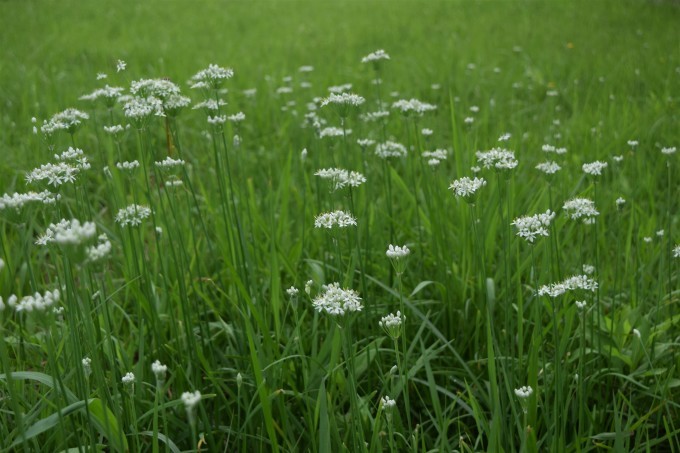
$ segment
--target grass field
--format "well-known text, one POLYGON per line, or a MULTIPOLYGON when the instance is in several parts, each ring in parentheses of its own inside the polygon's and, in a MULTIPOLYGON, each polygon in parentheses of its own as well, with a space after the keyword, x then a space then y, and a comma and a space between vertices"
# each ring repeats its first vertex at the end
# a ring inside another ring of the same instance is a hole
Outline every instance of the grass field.
POLYGON ((680 87, 680 7, 675 2, 623 1, 473 1, 85 2, 0 1, 0 210, 0 451, 154 451, 473 452, 680 451, 680 250, 678 234, 680 87))

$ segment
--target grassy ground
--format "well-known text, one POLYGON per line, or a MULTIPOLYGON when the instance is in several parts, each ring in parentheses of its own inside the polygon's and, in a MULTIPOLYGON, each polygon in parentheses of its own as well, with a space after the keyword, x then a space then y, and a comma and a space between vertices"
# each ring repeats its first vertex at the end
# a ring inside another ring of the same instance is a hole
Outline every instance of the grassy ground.
POLYGON ((480 1, 322 2, 86 2, 0 2, 0 150, 0 194, 48 191, 61 197, 54 204, 27 203, 17 210, 0 198, 0 447, 2 451, 545 451, 680 451, 678 416, 678 206, 677 161, 680 72, 677 4, 637 1, 593 2, 480 1), (111 106, 78 98, 106 84, 128 89, 138 79, 168 79, 196 104, 208 98, 227 102, 209 116, 245 114, 245 121, 210 125, 204 109, 185 108, 176 116, 170 111, 137 122, 124 114, 123 99, 111 106), (76 180, 58 185, 26 180, 26 175, 71 147, 82 149, 89 165, 65 158, 76 180), (366 101, 345 116, 343 135, 319 138, 320 129, 344 124, 333 105, 321 106, 330 86, 346 84, 366 101), (360 294, 363 310, 334 316, 317 309, 332 282, 360 294), (71 106, 90 116, 71 132, 42 133, 42 122, 71 106), (235 70, 218 89, 190 89, 189 78, 212 63, 235 70), (548 211, 557 213, 532 244, 519 236, 513 219, 548 211), (93 222, 97 230, 35 244, 61 219, 93 222), (332 167, 361 172, 366 180, 361 186, 340 188, 314 174, 332 167), (514 152, 516 169, 485 169, 476 152, 499 147, 514 152), (316 216, 336 209, 351 213, 357 225, 346 228, 315 228, 316 216), (409 155, 383 160, 356 139, 402 143, 409 155), (575 197, 593 201, 598 213, 590 224, 571 218, 564 204, 575 197), (449 186, 463 177, 485 178, 474 199, 456 196, 449 186), (121 225, 119 211, 134 203, 152 209, 139 226, 121 225), (401 115, 393 102, 416 98, 437 108, 423 114, 401 115), (379 48, 391 55, 377 66, 360 60, 379 48), (600 177, 584 173, 583 163, 607 162, 600 177), (562 168, 550 177, 534 167, 550 159, 562 168), (409 246, 408 257, 389 259, 388 245, 409 246), (111 243, 105 257, 95 260, 87 246, 111 243), (165 169, 154 164, 169 156, 184 163, 165 169), (369 122, 362 114, 382 110, 390 116, 369 122), (421 153, 442 149, 436 167, 421 153), (103 126, 132 124, 114 137, 103 126), (59 297, 24 298, 59 289, 59 297), (140 165, 128 172, 116 164, 135 161, 140 165), (544 152, 545 145, 567 149, 567 153, 544 152), (184 392, 201 392, 197 405, 184 392), (151 370, 156 359, 168 370, 151 370))

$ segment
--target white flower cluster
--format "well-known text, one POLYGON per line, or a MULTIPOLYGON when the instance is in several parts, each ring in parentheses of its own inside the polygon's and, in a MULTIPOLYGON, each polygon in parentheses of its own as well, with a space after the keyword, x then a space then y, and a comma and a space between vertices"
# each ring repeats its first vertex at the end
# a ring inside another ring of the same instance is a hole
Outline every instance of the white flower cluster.
POLYGON ((661 153, 665 155, 669 155, 669 156, 675 153, 676 151, 676 147, 664 147, 661 149, 661 153))
POLYGON ((126 385, 131 385, 135 383, 136 379, 136 378, 134 374, 135 373, 129 372, 122 377, 121 382, 126 385))
POLYGON ((152 371, 155 376, 157 381, 160 382, 164 382, 168 368, 167 365, 163 365, 159 360, 157 360, 152 363, 151 367, 152 371))
POLYGON ((551 161, 545 161, 547 162, 539 163, 535 168, 544 173, 550 175, 554 174, 560 170, 561 170, 561 166, 556 163, 557 162, 551 161))
POLYGON ((388 54, 382 49, 380 49, 370 53, 361 59, 362 64, 363 63, 367 63, 374 62, 382 60, 389 60, 390 58, 388 54))
POLYGON ((133 120, 140 121, 148 118, 153 115, 158 116, 165 116, 163 108, 163 104, 161 100, 153 96, 141 97, 136 96, 127 100, 123 107, 125 116, 133 120))
POLYGON ((439 165, 442 161, 447 159, 447 150, 443 149, 437 149, 433 151, 425 151, 421 154, 424 158, 428 159, 428 164, 432 167, 439 165))
POLYGON ((361 299, 356 291, 349 289, 342 289, 337 282, 332 284, 323 286, 324 292, 316 297, 313 301, 314 308, 319 312, 324 312, 332 316, 342 316, 349 312, 356 312, 361 311, 363 307, 361 299))
POLYGON ((595 217, 600 214, 597 210, 593 201, 585 198, 575 198, 568 201, 563 205, 563 208, 572 219, 583 219, 583 224, 593 224, 595 221, 595 217))
POLYGON ((119 210, 114 220, 123 227, 128 226, 137 226, 141 224, 144 219, 148 218, 151 214, 151 209, 145 206, 133 204, 119 210))
POLYGON ((533 394, 533 390, 531 386, 523 386, 519 388, 514 390, 515 393, 517 397, 524 399, 528 398, 533 394))
POLYGON ((494 148, 485 152, 477 151, 476 156, 478 160, 483 166, 485 168, 494 168, 497 170, 506 170, 513 169, 518 165, 518 161, 515 158, 514 152, 500 148, 494 148))
POLYGON ((328 87, 328 91, 331 93, 340 94, 347 91, 351 90, 351 89, 353 85, 350 83, 340 85, 328 87))
POLYGON ((104 131, 109 134, 112 135, 116 135, 124 131, 125 128, 122 125, 118 124, 119 125, 105 126, 103 127, 104 131))
POLYGON ((401 314, 399 310, 395 315, 391 313, 381 318, 381 321, 379 321, 379 326, 385 329, 396 327, 400 327, 405 319, 401 314))
POLYGON ((417 100, 413 98, 409 100, 402 99, 397 101, 392 104, 392 108, 399 110, 402 114, 407 115, 414 113, 419 116, 422 116, 424 113, 436 110, 437 106, 417 100))
POLYGON ((72 133, 79 127, 83 120, 89 119, 89 114, 73 108, 70 108, 56 114, 48 121, 44 121, 41 127, 41 132, 46 135, 49 136, 55 132, 61 130, 72 133))
POLYGON ((359 139, 358 138, 357 143, 360 147, 365 149, 366 148, 375 144, 375 140, 369 139, 359 139))
POLYGON ((383 119, 384 118, 388 117, 390 113, 389 111, 379 111, 362 113, 359 117, 363 122, 375 122, 383 119))
POLYGON ((228 104, 224 100, 220 99, 214 100, 216 99, 208 99, 198 103, 193 106, 193 110, 200 109, 204 109, 210 111, 219 111, 220 106, 224 106, 228 104))
POLYGON ((140 165, 139 161, 137 160, 133 160, 135 161, 128 161, 120 162, 116 163, 116 167, 121 170, 131 171, 139 167, 140 165))
POLYGON ((92 238, 96 233, 96 225, 92 222, 86 222, 82 223, 77 219, 67 220, 63 219, 56 224, 52 223, 47 229, 44 235, 38 238, 35 245, 46 245, 50 243, 55 243, 61 245, 78 245, 92 238))
POLYGON ((155 164, 156 167, 164 169, 167 169, 178 166, 181 166, 185 164, 185 161, 181 159, 172 159, 169 155, 168 157, 162 161, 156 161, 155 164))
POLYGON ((553 298, 564 294, 568 291, 577 290, 584 290, 594 292, 598 286, 597 282, 586 275, 575 275, 561 282, 551 284, 542 286, 538 291, 538 295, 541 296, 546 295, 553 298))
POLYGON ((344 134, 349 135, 352 133, 352 129, 346 129, 343 133, 343 129, 336 127, 326 127, 319 132, 319 138, 330 137, 340 137, 344 134))
POLYGON ((46 190, 42 192, 15 193, 11 195, 5 193, 0 199, 0 212, 6 208, 12 208, 18 210, 22 208, 26 204, 30 202, 40 202, 44 204, 53 204, 62 197, 61 195, 52 193, 46 190))
POLYGON ((330 229, 337 225, 340 228, 357 225, 356 219, 350 214, 340 210, 321 214, 315 218, 315 228, 325 228, 330 229))
POLYGON ((101 260, 105 258, 110 254, 112 249, 112 245, 109 239, 105 234, 98 235, 98 244, 91 246, 86 249, 86 253, 88 261, 95 262, 101 260))
POLYGON ((407 155, 407 150, 405 146, 399 143, 391 141, 385 141, 387 142, 377 144, 375 150, 375 154, 379 157, 385 159, 392 157, 397 157, 395 158, 404 157, 407 155))
POLYGON ((545 144, 542 146, 542 150, 547 153, 551 153, 560 154, 558 155, 564 154, 567 152, 567 148, 559 148, 549 144, 545 144))
POLYGON ((518 230, 518 236, 527 240, 528 242, 533 243, 537 236, 543 236, 547 237, 549 233, 548 229, 552 220, 555 218, 555 213, 548 209, 545 213, 538 214, 531 216, 526 216, 515 219, 512 223, 518 230))
POLYGON ((202 395, 200 391, 196 390, 195 392, 182 392, 181 399, 184 404, 187 411, 192 411, 198 404, 201 400, 202 395))
POLYGON ((47 180, 47 183, 56 187, 66 183, 70 183, 75 182, 77 176, 81 171, 92 168, 86 157, 84 157, 82 150, 70 148, 61 155, 55 155, 55 158, 60 162, 44 164, 39 167, 34 169, 26 175, 26 179, 27 183, 33 183, 37 181, 47 180))
POLYGON ((234 71, 229 68, 223 68, 214 64, 210 64, 207 68, 200 71, 190 78, 191 89, 200 88, 210 88, 217 89, 224 81, 233 77, 234 71))
POLYGON ((601 175, 602 170, 608 166, 607 162, 597 161, 593 161, 595 162, 587 163, 583 164, 582 168, 585 173, 593 176, 597 176, 601 175))
POLYGON ((324 179, 330 179, 333 183, 335 190, 343 188, 347 186, 353 187, 357 187, 366 182, 366 178, 359 172, 336 168, 330 168, 328 169, 322 169, 316 172, 314 176, 318 176, 324 179))
POLYGON ((244 121, 246 117, 244 113, 242 112, 238 112, 238 113, 230 115, 226 118, 231 122, 236 123, 244 121))
MULTIPOLYGON (((46 291, 43 295, 37 292, 33 295, 26 296, 20 299, 15 295, 11 295, 7 300, 6 306, 13 309, 17 312, 28 312, 39 311, 43 312, 57 303, 60 299, 60 291, 56 289, 52 291, 46 291)), ((0 311, 5 310, 5 305, 3 302, 2 297, 0 297, 0 311)))
POLYGON ((210 114, 207 118, 207 122, 212 125, 217 126, 225 123, 227 119, 226 115, 221 115, 210 116, 210 114))
POLYGON ((168 80, 164 79, 139 79, 141 80, 132 81, 131 84, 130 91, 133 95, 141 97, 149 97, 149 96, 164 100, 168 99, 174 96, 180 95, 180 87, 168 80))
POLYGON ((677 244, 673 249, 672 253, 675 258, 680 258, 680 244, 677 244))
POLYGON ((402 246, 395 246, 390 244, 386 252, 386 256, 391 259, 400 259, 404 258, 410 254, 410 249, 406 245, 402 246))
POLYGON ((486 180, 482 178, 476 178, 472 179, 468 177, 463 177, 453 181, 449 188, 453 190, 456 196, 471 199, 476 195, 477 190, 486 185, 486 180))
POLYGON ((396 401, 387 396, 385 396, 381 398, 381 404, 384 410, 392 410, 396 405, 396 401))
POLYGON ((329 97, 322 100, 321 105, 322 107, 331 104, 335 104, 349 106, 357 106, 361 105, 365 102, 365 98, 361 96, 351 93, 343 92, 339 94, 331 93, 329 97))
POLYGON ((104 88, 99 88, 88 94, 84 95, 79 98, 81 100, 95 101, 100 98, 103 98, 104 102, 107 106, 112 106, 116 101, 123 93, 124 89, 120 87, 112 87, 107 84, 104 88))

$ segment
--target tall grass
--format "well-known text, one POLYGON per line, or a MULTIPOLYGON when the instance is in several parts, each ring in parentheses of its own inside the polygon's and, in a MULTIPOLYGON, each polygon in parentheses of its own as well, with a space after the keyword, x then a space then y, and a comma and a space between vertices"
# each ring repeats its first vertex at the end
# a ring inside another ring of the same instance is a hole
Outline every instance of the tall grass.
POLYGON ((262 3, 257 11, 244 5, 184 4, 123 4, 100 19, 85 21, 98 7, 74 3, 68 13, 32 3, 0 5, 2 38, 0 143, 4 149, 0 211, 0 443, 1 451, 591 451, 678 451, 678 280, 676 160, 680 50, 668 32, 680 14, 674 6, 631 1, 611 3, 430 2, 318 4, 306 2, 262 3), (528 241, 519 218, 553 211, 528 241), (449 189, 464 177, 485 179, 472 197, 449 189), (332 86, 365 100, 324 106, 332 86), (79 99, 106 84, 123 89, 107 99, 79 99), (82 112, 65 114, 52 133, 42 123, 71 106, 82 112), (391 58, 361 64, 361 58, 382 47, 391 58), (562 169, 549 175, 535 167, 549 159, 562 169), (583 166, 596 160, 607 164, 598 176, 583 166), (483 152, 494 149, 503 156, 487 165, 483 152), (83 19, 83 27, 65 27, 73 19, 83 19), (101 30, 111 39, 93 38, 101 30))

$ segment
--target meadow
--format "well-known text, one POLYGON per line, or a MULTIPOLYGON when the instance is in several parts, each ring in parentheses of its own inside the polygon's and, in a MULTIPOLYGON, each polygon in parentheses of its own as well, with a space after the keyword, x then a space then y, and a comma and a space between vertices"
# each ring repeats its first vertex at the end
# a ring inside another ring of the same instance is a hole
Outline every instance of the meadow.
POLYGON ((223 452, 572 452, 601 451, 680 452, 680 244, 678 219, 680 122, 680 6, 671 1, 432 1, 90 2, 0 1, 0 359, 0 451, 223 452))

